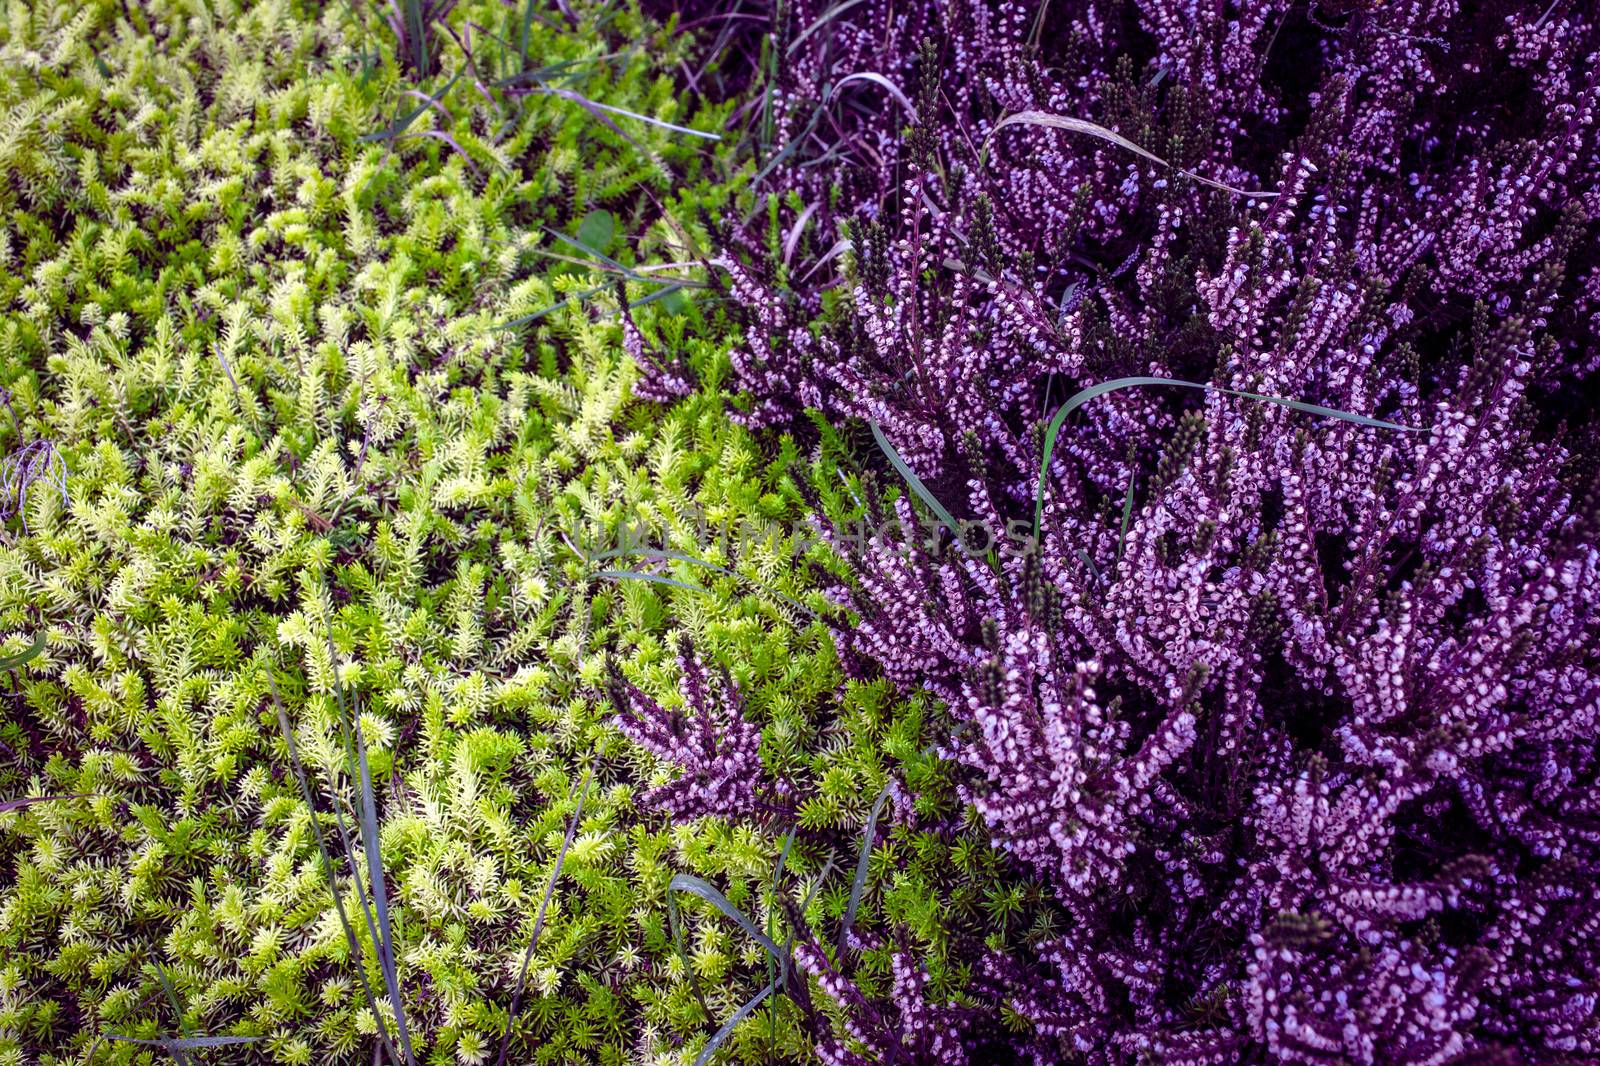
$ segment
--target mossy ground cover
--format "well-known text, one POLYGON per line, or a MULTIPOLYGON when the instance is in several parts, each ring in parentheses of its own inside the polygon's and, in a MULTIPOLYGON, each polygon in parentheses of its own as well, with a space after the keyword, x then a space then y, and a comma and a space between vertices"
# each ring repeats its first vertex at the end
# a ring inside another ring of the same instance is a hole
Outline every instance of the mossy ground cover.
MULTIPOLYGON (((576 6, 574 21, 485 2, 452 11, 437 71, 419 83, 369 13, 341 5, 153 0, 10 3, 0 34, 0 454, 40 456, 48 476, 13 492, 0 545, 0 655, 42 647, 0 682, 0 798, 60 796, 0 814, 0 1062, 158 1062, 170 1052, 111 1038, 252 1036, 258 1042, 176 1053, 204 1061, 367 1062, 396 1023, 371 929, 353 921, 359 958, 341 925, 276 707, 284 709, 326 833, 360 804, 360 777, 338 725, 353 718, 371 774, 403 1015, 417 1062, 494 1062, 545 887, 557 873, 509 1046, 511 1062, 692 1062, 713 1031, 770 980, 766 952, 714 907, 685 898, 684 956, 672 944, 666 888, 674 873, 705 877, 758 924, 780 931, 803 900, 805 934, 830 943, 845 911, 867 809, 889 781, 912 779, 926 809, 949 793, 927 749, 929 708, 840 671, 818 580, 835 562, 803 537, 801 484, 858 485, 835 461, 849 450, 753 437, 728 419, 724 382, 736 326, 697 265, 710 243, 700 216, 739 202, 746 169, 734 145, 668 128, 720 132, 732 106, 696 103, 671 78, 688 41, 625 5, 576 6), (762 733, 762 762, 797 795, 793 823, 670 822, 639 797, 673 775, 621 735, 604 691, 608 661, 670 707, 682 703, 673 651, 684 636, 738 684, 762 733), (613 287, 621 270, 648 343, 694 370, 698 391, 669 407, 636 399, 613 287), (498 83, 536 69, 549 93, 510 95, 498 83)), ((956 993, 969 978, 955 940, 1028 936, 1022 890, 1001 888, 996 857, 950 803, 947 834, 890 830, 872 859, 856 924, 915 947, 941 992, 956 993)), ((743 1022, 718 1055, 746 1062, 807 1061, 814 1037, 793 1000, 775 995, 743 1022)), ((865 951, 851 967, 868 990, 887 981, 888 948, 865 951)), ((359 878, 335 869, 345 910, 360 914, 359 878)))

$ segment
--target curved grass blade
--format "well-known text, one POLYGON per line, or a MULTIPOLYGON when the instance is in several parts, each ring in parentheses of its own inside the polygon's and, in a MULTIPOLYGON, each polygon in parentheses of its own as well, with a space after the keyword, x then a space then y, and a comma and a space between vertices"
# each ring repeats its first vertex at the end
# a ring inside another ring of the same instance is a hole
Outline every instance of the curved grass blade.
POLYGON ((1042 458, 1036 495, 1036 512, 1034 536, 1038 538, 1042 521, 1042 511, 1050 461, 1059 432, 1067 417, 1075 410, 1099 396, 1125 388, 1144 386, 1173 386, 1220 393, 1274 404, 1306 413, 1335 418, 1368 427, 1413 433, 1427 432, 1425 428, 1413 427, 1286 398, 1177 379, 1154 377, 1128 377, 1110 380, 1085 388, 1066 401, 1050 420, 1045 432, 1042 458))
POLYGON ((991 130, 980 151, 980 162, 986 162, 988 149, 995 136, 1006 127, 1021 124, 1033 125, 1086 134, 1116 145, 1198 182, 1238 196, 1268 198, 1277 197, 1277 191, 1240 189, 1173 165, 1118 133, 1098 124, 1068 116, 1062 116, 1038 110, 1026 110, 1003 117, 991 130))
POLYGON ((793 224, 783 243, 783 255, 782 260, 786 269, 790 266, 795 252, 806 225, 819 207, 821 201, 815 201, 805 207, 793 224))
MULTIPOLYGON (((299 759, 291 728, 277 691, 274 677, 269 666, 267 676, 280 727, 287 745, 291 763, 309 813, 314 839, 323 861, 336 912, 356 963, 356 972, 376 1025, 377 1034, 391 1062, 400 1062, 399 1057, 390 1040, 361 958, 362 953, 359 939, 349 920, 337 882, 337 867, 322 832, 308 778, 299 759)), ((356 886, 365 911, 365 898, 357 877, 356 886)), ((335 815, 342 832, 344 824, 335 804, 335 815)), ((370 914, 367 921, 371 932, 370 914)))
POLYGON ((722 1043, 730 1036, 739 1023, 751 1013, 770 995, 777 990, 778 984, 774 979, 737 1010, 711 1038, 696 1059, 695 1066, 706 1066, 722 1043))
MULTIPOLYGON (((685 553, 667 549, 612 549, 589 557, 592 561, 633 556, 645 558, 678 560, 736 578, 764 591, 812 617, 817 617, 817 613, 809 607, 757 580, 734 570, 685 553)), ((637 577, 638 571, 602 571, 602 576, 628 575, 637 577)), ((706 591, 699 586, 681 585, 685 587, 706 591)))
POLYGON ((791 54, 810 36, 842 13, 858 5, 863 0, 844 0, 825 12, 799 34, 789 45, 785 53, 786 56, 791 54))
POLYGON ((853 243, 847 239, 841 239, 828 249, 799 280, 802 284, 813 275, 820 268, 838 257, 845 252, 853 250, 853 243))
POLYGON ((524 955, 506 1025, 496 1066, 504 1066, 515 1019, 519 1011, 529 967, 540 937, 548 906, 551 901, 560 873, 576 832, 592 777, 591 770, 586 772, 573 814, 570 820, 545 892, 538 909, 530 941, 524 955))
POLYGON ((0 813, 8 813, 36 804, 54 801, 81 798, 89 798, 89 794, 64 794, 24 797, 0 802, 0 813))
POLYGON ((749 935, 776 958, 784 954, 776 944, 756 927, 754 923, 735 906, 717 889, 704 879, 687 874, 676 874, 669 884, 669 892, 687 892, 708 901, 725 915, 733 920, 749 935))
POLYGON ((36 635, 32 644, 27 648, 10 656, 0 657, 0 673, 17 669, 25 665, 42 654, 45 643, 45 635, 42 631, 36 635))
POLYGON ((378 143, 395 139, 401 136, 415 120, 431 107, 440 106, 440 102, 461 78, 463 72, 458 72, 438 93, 430 96, 421 94, 422 102, 412 111, 395 119, 387 129, 359 136, 357 142, 378 143))
POLYGON ((677 907, 675 892, 670 881, 666 898, 670 929, 675 948, 689 980, 692 992, 708 1019, 712 1016, 709 1006, 705 1000, 696 975, 683 943, 681 932, 681 921, 677 907))
POLYGON ((900 88, 882 74, 874 72, 856 72, 846 76, 831 86, 825 99, 830 103, 842 87, 853 81, 869 81, 882 87, 898 102, 902 105, 913 123, 917 121, 917 113, 913 104, 900 88))
POLYGON ((943 506, 893 447, 876 421, 867 420, 874 437, 880 448, 913 491, 934 513, 956 538, 958 544, 962 541, 959 522, 943 506))
POLYGON ((841 957, 845 950, 848 936, 856 915, 868 875, 872 848, 880 815, 884 806, 890 795, 891 786, 886 785, 877 798, 872 808, 864 830, 862 844, 851 890, 838 941, 838 953, 841 957))

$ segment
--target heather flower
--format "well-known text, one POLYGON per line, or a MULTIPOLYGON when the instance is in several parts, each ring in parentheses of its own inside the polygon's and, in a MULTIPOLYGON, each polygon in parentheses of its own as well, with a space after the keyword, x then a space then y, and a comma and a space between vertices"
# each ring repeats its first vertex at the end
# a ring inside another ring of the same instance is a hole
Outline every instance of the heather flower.
POLYGON ((688 714, 667 710, 624 677, 614 661, 609 664, 608 693, 619 714, 614 723, 627 737, 656 758, 680 768, 679 778, 645 792, 643 800, 676 820, 687 821, 706 816, 764 820, 789 812, 788 787, 765 772, 759 754, 760 728, 747 717, 741 692, 725 671, 713 679, 685 637, 676 659, 682 676, 682 696, 688 714))
POLYGON ((813 978, 825 994, 849 1009, 844 1029, 850 1042, 867 1052, 866 1056, 834 1037, 823 1037, 815 1047, 819 1058, 830 1066, 867 1066, 871 1063, 902 1061, 935 1066, 964 1066, 974 1060, 975 1040, 967 1031, 977 1012, 954 1005, 930 1005, 925 998, 928 975, 908 952, 895 951, 891 959, 890 992, 886 1003, 878 1005, 862 994, 856 983, 838 973, 818 943, 808 942, 797 945, 792 953, 797 967, 813 978))
MULTIPOLYGON (((783 228, 810 212, 791 263, 761 263, 759 230, 733 234, 720 262, 746 327, 734 368, 750 422, 792 428, 813 408, 834 421, 871 420, 948 510, 996 531, 1043 513, 1035 552, 987 561, 925 538, 908 492, 891 509, 903 529, 858 545, 828 528, 852 575, 839 597, 860 623, 836 632, 843 659, 940 698, 954 722, 940 749, 959 769, 961 794, 1016 863, 1053 887, 1066 932, 1023 953, 984 958, 982 988, 1033 1024, 1034 1055, 1203 1063, 1266 1055, 1285 1061, 1438 1062, 1504 1050, 1535 1060, 1600 1053, 1593 947, 1600 854, 1594 832, 1600 621, 1591 594, 1600 561, 1580 427, 1594 418, 1577 385, 1593 373, 1600 305, 1593 249, 1600 217, 1600 26, 1584 11, 1415 3, 1311 14, 1282 0, 1200 10, 1190 5, 1089 2, 1035 21, 1023 5, 968 1, 843 11, 785 55, 773 97, 779 141, 797 149, 770 169, 783 228), (1418 429, 1400 434, 1231 396, 1131 388, 1093 400, 1064 424, 1041 483, 1042 426, 1067 397, 1090 384, 1140 374, 1301 400, 1418 429), (1276 194, 1236 197, 1085 134, 998 121, 1023 110, 1091 120, 1205 179, 1276 194), (915 98, 914 118, 893 108, 832 106, 825 140, 809 125, 835 84, 869 69, 915 98), (826 251, 840 234, 852 242, 841 272, 826 251)), ((863 1043, 885 1007, 838 986, 863 1043)), ((825 5, 799 4, 793 25, 810 26, 825 5)))
POLYGON ((640 376, 633 386, 633 394, 643 400, 659 403, 670 403, 692 394, 697 389, 692 372, 680 359, 668 359, 647 342, 635 322, 629 309, 625 286, 619 284, 617 293, 623 331, 624 349, 639 368, 640 376))

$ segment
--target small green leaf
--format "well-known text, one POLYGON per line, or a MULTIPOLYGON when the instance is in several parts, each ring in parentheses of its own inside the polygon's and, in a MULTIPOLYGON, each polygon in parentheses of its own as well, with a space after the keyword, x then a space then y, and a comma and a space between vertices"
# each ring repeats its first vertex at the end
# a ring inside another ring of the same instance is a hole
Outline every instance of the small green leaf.
POLYGON ((609 248, 615 232, 615 218, 609 210, 598 209, 588 213, 579 225, 576 236, 578 241, 589 249, 603 253, 609 248))

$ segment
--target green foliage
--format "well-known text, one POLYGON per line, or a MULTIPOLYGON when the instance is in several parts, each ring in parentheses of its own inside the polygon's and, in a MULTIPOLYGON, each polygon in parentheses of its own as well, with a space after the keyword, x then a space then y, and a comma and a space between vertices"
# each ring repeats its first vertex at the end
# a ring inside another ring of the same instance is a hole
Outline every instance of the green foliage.
MULTIPOLYGON (((98 1039, 264 1038, 190 1053, 207 1061, 367 1062, 378 1032, 312 831, 360 808, 336 692, 357 696, 359 743, 371 769, 401 997, 419 1061, 491 1062, 584 773, 595 773, 529 965, 512 1062, 692 1061, 711 1033, 769 981, 766 953, 708 906, 684 903, 686 951, 704 1008, 670 939, 665 898, 674 873, 704 877, 764 929, 785 928, 780 892, 819 930, 844 917, 849 881, 817 882, 827 863, 843 864, 891 771, 936 798, 943 769, 923 751, 925 706, 841 676, 812 567, 836 564, 797 538, 806 468, 792 440, 767 450, 724 415, 729 323, 713 300, 654 301, 634 313, 646 336, 697 370, 704 388, 669 411, 634 401, 604 262, 579 263, 549 232, 571 233, 618 268, 691 259, 706 243, 696 215, 731 203, 739 182, 725 149, 620 115, 613 127, 564 96, 485 97, 464 77, 391 138, 362 139, 416 102, 393 56, 374 66, 349 7, 154 0, 132 4, 10 3, 0 39, 0 379, 18 419, 0 419, 0 450, 54 440, 69 471, 69 496, 35 490, 0 535, 0 655, 15 667, 0 683, 0 798, 58 796, 0 813, 0 1061, 82 1062, 98 1039), (640 788, 667 776, 614 730, 599 690, 606 653, 666 703, 678 698, 671 650, 682 634, 734 675, 764 731, 763 758, 803 796, 797 839, 773 884, 787 826, 671 825, 635 801, 640 788), (609 564, 676 583, 613 578, 596 558, 640 527, 662 553, 609 564), (274 677, 321 810, 307 809, 280 729, 268 677, 274 677), (531 326, 501 327, 560 304, 531 326)), ((685 46, 625 8, 571 31, 484 0, 451 14, 528 45, 501 72, 535 56, 584 99, 708 132, 722 128, 727 108, 688 108, 666 75, 685 46)), ((855 924, 907 936, 951 994, 965 978, 950 945, 995 908, 999 863, 970 828, 948 840, 880 827, 855 924)), ((771 996, 718 1052, 751 1063, 808 1059, 809 1038, 791 999, 771 996)), ((350 869, 337 879, 379 1012, 393 1011, 350 869)), ((157 1062, 158 1049, 125 1041, 99 1043, 94 1062, 157 1062)), ((864 982, 887 973, 887 954, 864 953, 864 982)), ((634 279, 634 301, 660 288, 634 279)))

